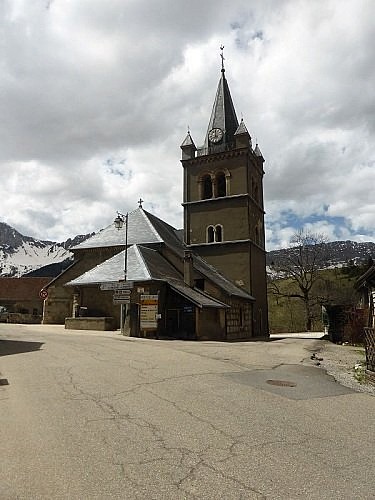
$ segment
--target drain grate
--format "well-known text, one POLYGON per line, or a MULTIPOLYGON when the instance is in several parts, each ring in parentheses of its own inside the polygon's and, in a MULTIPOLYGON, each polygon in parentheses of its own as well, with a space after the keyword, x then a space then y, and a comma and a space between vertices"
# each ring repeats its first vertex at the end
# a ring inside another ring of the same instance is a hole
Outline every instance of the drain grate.
POLYGON ((4 378, 5 379, 0 379, 0 386, 9 385, 9 384, 8 380, 4 378))
POLYGON ((271 380, 267 380, 266 383, 272 385, 282 387, 296 387, 297 384, 295 382, 282 380, 278 380, 270 379, 271 380))

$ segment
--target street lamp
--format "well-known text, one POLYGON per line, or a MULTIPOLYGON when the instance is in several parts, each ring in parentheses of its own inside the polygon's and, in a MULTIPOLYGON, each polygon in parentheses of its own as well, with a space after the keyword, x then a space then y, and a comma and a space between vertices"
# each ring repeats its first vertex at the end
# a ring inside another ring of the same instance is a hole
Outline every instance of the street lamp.
MULTIPOLYGON (((120 230, 125 223, 125 244, 124 265, 124 281, 127 282, 127 268, 128 246, 128 213, 124 214, 117 211, 117 216, 114 221, 115 229, 120 230)), ((124 326, 127 316, 127 304, 125 304, 125 309, 123 308, 124 304, 121 304, 121 309, 120 313, 121 317, 121 331, 124 335, 124 326), (125 313, 125 319, 124 316, 124 311, 125 313)))

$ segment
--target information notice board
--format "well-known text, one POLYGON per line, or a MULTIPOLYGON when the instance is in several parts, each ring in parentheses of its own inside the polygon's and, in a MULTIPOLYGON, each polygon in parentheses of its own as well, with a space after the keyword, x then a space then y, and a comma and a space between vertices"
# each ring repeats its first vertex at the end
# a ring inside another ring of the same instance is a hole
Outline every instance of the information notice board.
POLYGON ((153 329, 157 329, 158 300, 158 295, 153 295, 143 294, 141 296, 140 319, 140 326, 141 330, 153 329))

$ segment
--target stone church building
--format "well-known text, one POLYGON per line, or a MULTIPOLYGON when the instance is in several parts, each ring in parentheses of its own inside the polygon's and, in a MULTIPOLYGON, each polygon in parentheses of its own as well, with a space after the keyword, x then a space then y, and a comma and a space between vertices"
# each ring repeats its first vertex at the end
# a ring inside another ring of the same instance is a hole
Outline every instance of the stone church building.
POLYGON ((72 249, 74 256, 73 264, 45 287, 44 323, 65 323, 66 328, 116 329, 121 324, 127 335, 205 340, 243 340, 268 337, 268 331, 263 193, 263 157, 258 145, 253 148, 250 135, 243 121, 238 122, 224 70, 223 66, 207 131, 203 146, 197 148, 189 131, 182 145, 184 230, 177 230, 141 207, 127 214, 125 224, 119 229, 112 224, 72 249))

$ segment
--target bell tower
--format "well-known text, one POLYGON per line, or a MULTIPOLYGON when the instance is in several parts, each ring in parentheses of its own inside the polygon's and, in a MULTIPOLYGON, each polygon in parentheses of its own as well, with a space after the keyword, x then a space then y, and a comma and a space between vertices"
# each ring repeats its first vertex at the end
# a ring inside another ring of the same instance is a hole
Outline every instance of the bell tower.
POLYGON ((268 335, 267 299, 263 191, 264 159, 258 144, 253 149, 251 137, 243 120, 238 122, 225 74, 223 51, 221 46, 221 74, 203 147, 196 147, 189 131, 181 146, 182 154, 181 162, 184 170, 184 239, 187 246, 219 270, 223 275, 248 292, 255 298, 253 313, 253 331, 256 336, 268 335))

